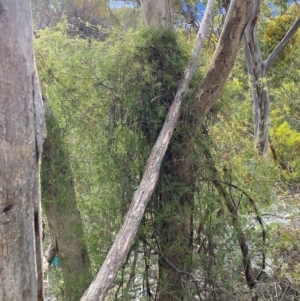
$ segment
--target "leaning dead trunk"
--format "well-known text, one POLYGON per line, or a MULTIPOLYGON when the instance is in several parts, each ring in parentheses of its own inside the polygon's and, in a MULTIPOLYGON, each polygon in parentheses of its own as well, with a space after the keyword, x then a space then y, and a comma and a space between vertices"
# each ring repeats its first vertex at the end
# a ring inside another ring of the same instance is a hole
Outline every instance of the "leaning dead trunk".
POLYGON ((44 131, 43 109, 38 78, 35 67, 33 51, 30 1, 4 0, 0 2, 0 123, 0 271, 0 300, 29 301, 43 301, 43 283, 42 272, 40 190, 39 175, 39 167, 44 131))
POLYGON ((49 108, 46 109, 46 120, 48 131, 48 136, 45 141, 42 163, 42 199, 50 230, 52 246, 52 256, 50 256, 49 261, 52 259, 54 254, 57 254, 61 263, 65 289, 64 295, 66 300, 78 300, 85 290, 92 277, 90 267, 90 262, 86 247, 83 241, 83 227, 81 217, 76 204, 75 192, 73 176, 70 167, 68 155, 64 147, 59 127, 49 108))

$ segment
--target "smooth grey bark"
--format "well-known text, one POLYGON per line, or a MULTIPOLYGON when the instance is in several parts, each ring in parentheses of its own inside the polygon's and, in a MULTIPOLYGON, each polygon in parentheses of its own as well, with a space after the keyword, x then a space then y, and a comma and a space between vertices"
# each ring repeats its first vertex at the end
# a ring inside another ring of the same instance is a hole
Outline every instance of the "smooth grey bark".
POLYGON ((261 0, 257 0, 253 7, 249 21, 246 27, 243 39, 244 50, 247 63, 248 72, 251 77, 251 84, 254 120, 254 137, 255 145, 260 153, 266 157, 268 154, 268 148, 270 124, 270 103, 268 90, 266 80, 265 80, 267 73, 278 57, 290 40, 295 34, 300 26, 300 18, 295 22, 282 40, 274 49, 267 59, 263 61, 260 50, 257 34, 257 23, 259 15, 259 9, 261 4, 261 0))
POLYGON ((154 28, 167 28, 172 26, 172 1, 170 0, 141 0, 141 3, 143 18, 145 25, 154 28))
POLYGON ((35 67, 33 49, 30 0, 0 0, 0 7, 0 140, 0 273, 0 300, 11 301, 43 301, 43 285, 42 262, 40 192, 39 167, 44 136, 44 129, 43 108, 38 77, 35 67))
POLYGON ((60 129, 50 109, 46 107, 46 121, 48 132, 47 138, 45 139, 41 170, 42 178, 42 203, 46 214, 51 236, 51 240, 52 244, 47 253, 48 260, 50 261, 56 253, 59 257, 63 275, 65 291, 65 299, 70 301, 79 300, 92 279, 90 261, 84 241, 83 225, 80 213, 77 208, 73 175, 71 171, 68 154, 64 147, 64 143, 62 138, 60 129))
POLYGON ((166 118, 165 122, 161 131, 147 161, 145 171, 140 184, 133 197, 130 207, 123 224, 106 258, 97 275, 80 301, 104 300, 105 297, 113 281, 127 254, 136 234, 146 207, 156 186, 159 175, 161 164, 169 144, 177 121, 180 115, 180 109, 182 100, 185 94, 188 90, 188 86, 198 66, 198 60, 211 19, 212 15, 212 8, 214 4, 214 0, 210 0, 198 33, 195 45, 188 65, 184 73, 183 79, 181 80, 173 103, 166 118))

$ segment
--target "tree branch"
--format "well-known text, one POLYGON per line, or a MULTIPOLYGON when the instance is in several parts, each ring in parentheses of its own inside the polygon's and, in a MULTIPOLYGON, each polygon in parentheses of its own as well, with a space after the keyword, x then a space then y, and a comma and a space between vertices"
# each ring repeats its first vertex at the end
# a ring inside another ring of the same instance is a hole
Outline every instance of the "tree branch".
POLYGON ((147 161, 146 167, 140 184, 133 197, 130 207, 123 224, 108 254, 97 275, 81 299, 81 301, 90 301, 97 300, 102 301, 105 297, 133 241, 146 207, 155 188, 158 180, 161 164, 169 144, 176 124, 179 118, 182 100, 188 90, 189 83, 198 67, 198 61, 210 22, 211 22, 212 13, 215 0, 210 0, 207 5, 203 20, 199 29, 195 45, 189 62, 184 74, 183 78, 180 82, 178 88, 174 101, 170 109, 160 133, 147 161))
POLYGON ((197 292, 200 298, 201 298, 201 296, 199 288, 196 280, 194 276, 190 273, 183 271, 179 270, 171 261, 162 254, 162 252, 156 248, 143 237, 140 237, 141 240, 147 245, 158 255, 174 270, 175 270, 176 273, 189 276, 191 278, 195 285, 197 290, 197 292))
POLYGON ((238 240, 241 252, 243 256, 243 262, 245 278, 252 295, 252 301, 258 301, 258 295, 256 291, 255 292, 256 283, 251 271, 251 260, 248 247, 247 242, 246 236, 239 223, 238 207, 235 205, 231 196, 227 191, 222 182, 219 176, 219 172, 215 166, 214 160, 208 147, 204 146, 203 152, 208 164, 209 169, 213 177, 212 182, 219 193, 223 197, 226 206, 228 210, 231 215, 232 223, 233 226, 237 232, 238 236, 238 240))
MULTIPOLYGON (((258 222, 259 223, 262 230, 262 242, 263 246, 262 250, 262 254, 261 269, 259 274, 257 275, 256 280, 259 281, 264 272, 264 271, 266 267, 266 256, 265 252, 266 240, 266 230, 264 225, 263 220, 258 208, 255 203, 254 199, 244 190, 240 188, 236 185, 232 183, 226 182, 219 179, 218 178, 219 183, 229 186, 233 188, 242 193, 247 199, 253 208, 255 213, 255 218, 258 222)), ((212 184, 218 183, 211 179, 201 178, 205 181, 210 181, 214 183, 212 184)), ((213 172, 217 172, 216 168, 213 172)))
POLYGON ((254 200, 247 192, 240 188, 238 186, 231 183, 227 183, 227 181, 225 184, 230 186, 239 191, 246 197, 252 206, 254 210, 256 217, 256 219, 260 225, 260 226, 262 230, 262 238, 263 242, 262 255, 261 270, 259 274, 257 275, 256 279, 259 280, 263 273, 266 267, 266 257, 265 253, 266 237, 266 229, 265 229, 261 215, 259 212, 259 210, 256 205, 254 200))
POLYGON ((199 115, 205 115, 208 113, 219 97, 227 80, 229 74, 234 64, 236 56, 244 30, 248 21, 254 1, 252 0, 242 1, 236 0, 232 0, 227 14, 225 22, 217 47, 212 59, 209 69, 192 105, 191 116, 192 122, 199 122, 199 115))
POLYGON ((264 63, 265 69, 266 74, 270 68, 274 63, 277 58, 281 53, 284 49, 285 47, 288 43, 293 37, 297 31, 300 26, 300 18, 298 18, 291 27, 284 37, 280 42, 275 48, 269 56, 265 61, 264 63))

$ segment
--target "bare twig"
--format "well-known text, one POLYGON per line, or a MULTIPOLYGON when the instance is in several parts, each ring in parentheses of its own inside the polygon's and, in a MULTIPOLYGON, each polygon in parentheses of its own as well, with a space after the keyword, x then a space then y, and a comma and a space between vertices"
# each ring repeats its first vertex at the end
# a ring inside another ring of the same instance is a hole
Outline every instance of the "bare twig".
POLYGON ((150 269, 149 262, 149 256, 147 250, 146 251, 147 246, 145 242, 143 242, 144 255, 143 256, 145 264, 145 268, 144 279, 146 283, 146 287, 147 297, 151 298, 152 296, 150 285, 149 278, 149 267, 150 269))
POLYGON ((262 250, 262 257, 261 270, 256 279, 259 280, 263 273, 266 267, 266 261, 265 248, 264 248, 266 244, 266 230, 261 216, 253 198, 246 192, 242 189, 235 185, 231 183, 224 183, 229 186, 230 186, 239 191, 246 197, 254 209, 255 215, 256 215, 256 219, 260 225, 262 230, 263 247, 262 250))
POLYGON ((136 264, 137 264, 138 252, 139 244, 137 243, 135 247, 134 254, 134 256, 131 270, 128 281, 126 285, 126 291, 128 292, 131 286, 133 281, 134 281, 135 276, 136 264))
POLYGON ((204 155, 208 163, 208 166, 212 175, 212 182, 219 193, 223 198, 225 202, 227 209, 231 215, 232 223, 233 226, 237 232, 238 240, 241 251, 243 258, 242 260, 243 262, 245 278, 250 291, 252 295, 252 301, 258 301, 258 295, 255 291, 256 282, 251 272, 251 261, 248 248, 246 236, 239 224, 239 220, 238 207, 234 203, 232 198, 224 186, 220 178, 219 173, 216 167, 212 156, 209 148, 204 145, 204 155))
POLYGON ((105 2, 107 9, 112 17, 120 27, 122 27, 126 32, 127 30, 127 28, 123 25, 122 25, 118 19, 113 13, 111 10, 110 6, 105 2))
POLYGON ((169 259, 165 257, 162 253, 143 237, 140 237, 141 240, 147 245, 158 255, 174 270, 175 270, 175 272, 179 274, 186 275, 191 278, 194 283, 196 287, 199 298, 201 299, 200 291, 196 280, 194 276, 190 273, 183 271, 179 270, 169 259))

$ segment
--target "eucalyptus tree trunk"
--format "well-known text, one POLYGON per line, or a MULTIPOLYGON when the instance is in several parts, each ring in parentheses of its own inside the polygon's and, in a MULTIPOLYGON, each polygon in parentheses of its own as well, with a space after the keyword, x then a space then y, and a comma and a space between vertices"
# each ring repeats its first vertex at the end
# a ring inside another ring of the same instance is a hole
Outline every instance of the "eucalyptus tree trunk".
POLYGON ((260 50, 257 34, 257 23, 259 16, 259 11, 261 3, 261 0, 256 0, 256 1, 253 7, 249 21, 246 27, 243 39, 244 50, 247 62, 248 72, 251 77, 252 96, 254 120, 254 132, 255 146, 262 155, 267 156, 268 154, 269 131, 270 127, 270 103, 268 90, 267 86, 266 77, 268 71, 291 38, 293 37, 300 25, 300 18, 295 22, 282 40, 274 49, 266 61, 263 61, 260 50))
POLYGON ((246 27, 243 39, 244 48, 247 61, 248 71, 251 76, 252 96, 254 119, 254 134, 255 144, 259 152, 264 155, 268 155, 268 141, 270 125, 270 107, 269 96, 267 90, 267 83, 263 79, 266 75, 265 65, 263 63, 260 51, 257 34, 257 24, 261 1, 257 0, 253 7, 249 21, 246 27))
POLYGON ((141 4, 144 24, 151 27, 156 28, 168 28, 172 26, 172 1, 170 0, 141 0, 141 4))
POLYGON ((40 92, 40 88, 34 60, 32 34, 30 0, 1 0, 0 5, 0 137, 0 285, 0 300, 11 301, 43 301, 43 287, 41 235, 40 186, 39 179, 39 168, 44 132, 43 106, 40 92))
MULTIPOLYGON (((192 218, 194 175, 189 171, 187 176, 185 169, 185 164, 181 164, 181 158, 184 157, 183 148, 177 147, 181 142, 183 134, 178 134, 175 145, 167 150, 162 168, 158 185, 155 194, 156 213, 157 219, 155 232, 158 232, 158 241, 161 254, 159 258, 159 275, 156 300, 160 301, 169 300, 183 300, 184 296, 188 294, 187 285, 183 284, 189 282, 187 275, 192 270, 192 259, 193 255, 192 238, 193 227, 192 218), (170 262, 176 266, 177 271, 168 263, 170 262), (178 270, 188 272, 185 274, 179 274, 178 270), (178 159, 175 162, 174 158, 178 159)), ((144 24, 154 29, 161 30, 172 27, 172 9, 171 0, 141 0, 144 24)), ((164 65, 163 61, 158 65, 164 65)), ((147 130, 151 133, 151 128, 147 130)))
POLYGON ((64 144, 59 126, 49 108, 46 108, 46 121, 48 132, 44 145, 44 149, 42 161, 42 200, 50 231, 52 245, 47 255, 47 259, 50 263, 55 255, 58 255, 62 269, 65 291, 65 300, 78 300, 84 292, 92 278, 90 266, 90 262, 86 247, 84 243, 83 230, 83 226, 80 214, 77 208, 75 194, 74 181, 69 162, 68 153, 64 148, 64 144))

